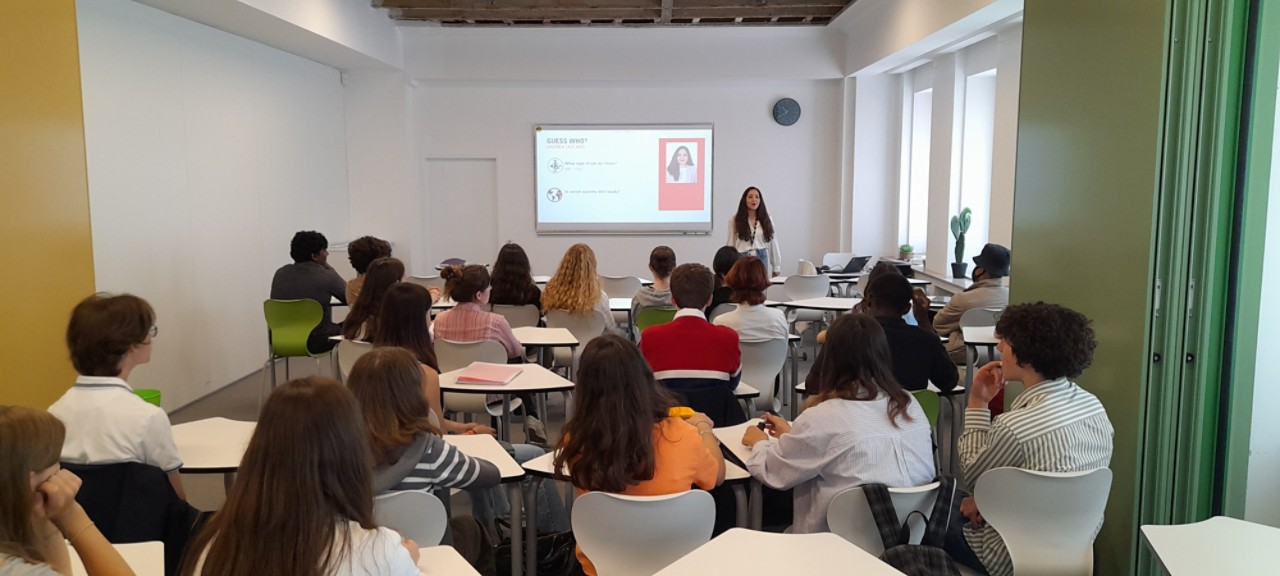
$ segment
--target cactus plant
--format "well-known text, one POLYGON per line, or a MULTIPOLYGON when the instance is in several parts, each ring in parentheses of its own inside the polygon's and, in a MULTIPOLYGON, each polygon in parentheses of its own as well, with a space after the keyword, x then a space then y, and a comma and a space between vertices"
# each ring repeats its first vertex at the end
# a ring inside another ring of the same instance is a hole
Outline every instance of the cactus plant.
POLYGON ((965 248, 965 235, 969 228, 971 221, 971 210, 968 208, 963 208, 959 214, 951 218, 950 227, 952 234, 956 241, 954 254, 956 263, 964 263, 963 259, 965 248))

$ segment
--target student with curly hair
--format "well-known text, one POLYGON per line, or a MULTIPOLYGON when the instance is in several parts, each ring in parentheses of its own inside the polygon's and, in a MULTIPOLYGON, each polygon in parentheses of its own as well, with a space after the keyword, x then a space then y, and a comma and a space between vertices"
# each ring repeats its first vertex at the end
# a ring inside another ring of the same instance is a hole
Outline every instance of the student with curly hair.
POLYGON ((362 289, 368 267, 376 259, 392 256, 392 248, 388 241, 371 236, 364 236, 350 242, 347 249, 349 261, 358 276, 346 283, 346 301, 350 303, 356 302, 362 289))
POLYGON ((544 313, 553 310, 564 310, 570 312, 585 312, 593 310, 602 315, 606 324, 606 332, 620 333, 613 318, 607 293, 603 289, 602 282, 597 272, 596 258, 591 248, 585 244, 578 243, 572 246, 566 251, 555 273, 544 289, 542 299, 544 313))
MULTIPOLYGON (((1109 466, 1113 450, 1114 429, 1099 399, 1073 382, 1090 365, 1097 342, 1088 317, 1059 305, 1038 302, 1008 307, 994 327, 1002 360, 988 363, 975 373, 958 448, 961 457, 962 483, 970 493, 982 473, 1001 466, 1055 472, 1078 472, 1109 466), (1009 411, 993 419, 987 405, 1008 381, 1020 381, 1026 386, 1009 411)), ((963 538, 955 531, 948 535, 947 549, 956 560, 997 576, 1013 575, 1012 562, 997 530, 985 523, 972 498, 963 499, 960 512, 970 521, 963 529, 963 538)))

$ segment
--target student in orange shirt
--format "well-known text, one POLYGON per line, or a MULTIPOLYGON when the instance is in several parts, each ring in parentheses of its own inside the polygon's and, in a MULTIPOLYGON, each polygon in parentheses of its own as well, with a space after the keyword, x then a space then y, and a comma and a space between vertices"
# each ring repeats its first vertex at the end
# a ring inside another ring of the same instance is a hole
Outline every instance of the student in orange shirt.
MULTIPOLYGON (((577 492, 600 491, 633 495, 662 495, 683 492, 694 486, 708 491, 722 483, 725 475, 725 465, 718 441, 711 431, 714 424, 705 414, 697 413, 688 418, 669 417, 668 413, 677 403, 670 393, 656 383, 653 374, 636 346, 622 337, 608 334, 593 339, 585 348, 580 360, 573 418, 566 423, 553 469, 567 469, 577 492), (606 443, 598 440, 606 437, 613 439, 606 443)), ((579 549, 577 553, 586 574, 595 576, 595 568, 579 549)))

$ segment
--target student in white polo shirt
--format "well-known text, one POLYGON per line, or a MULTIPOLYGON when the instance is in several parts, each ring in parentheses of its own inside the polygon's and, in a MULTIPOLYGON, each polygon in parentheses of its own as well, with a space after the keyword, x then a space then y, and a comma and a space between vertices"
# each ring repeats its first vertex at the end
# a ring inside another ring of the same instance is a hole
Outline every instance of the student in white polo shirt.
POLYGON ((67 428, 61 455, 62 462, 78 464, 104 464, 135 462, 156 466, 167 473, 178 496, 186 500, 178 469, 182 466, 166 412, 136 396, 126 380, 134 368, 150 361, 152 339, 156 336, 155 313, 145 300, 129 294, 113 295, 99 293, 85 299, 74 308, 67 330, 66 339, 72 361, 79 375, 74 386, 49 408, 49 412, 60 419, 67 428))

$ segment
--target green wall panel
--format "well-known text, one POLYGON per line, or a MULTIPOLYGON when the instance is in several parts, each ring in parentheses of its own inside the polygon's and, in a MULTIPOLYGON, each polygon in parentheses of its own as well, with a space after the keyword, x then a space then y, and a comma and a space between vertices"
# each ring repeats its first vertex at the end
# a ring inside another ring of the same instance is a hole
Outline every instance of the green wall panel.
POLYGON ((1140 451, 1149 349, 1149 312, 1152 299, 1153 257, 1160 168, 1168 5, 1158 0, 1026 0, 1025 7, 1012 249, 1015 256, 1010 292, 1012 302, 1051 301, 1077 309, 1093 319, 1099 342, 1094 364, 1078 381, 1102 400, 1115 427, 1114 479, 1105 523, 1095 546, 1099 575, 1132 573, 1136 546, 1140 451))

